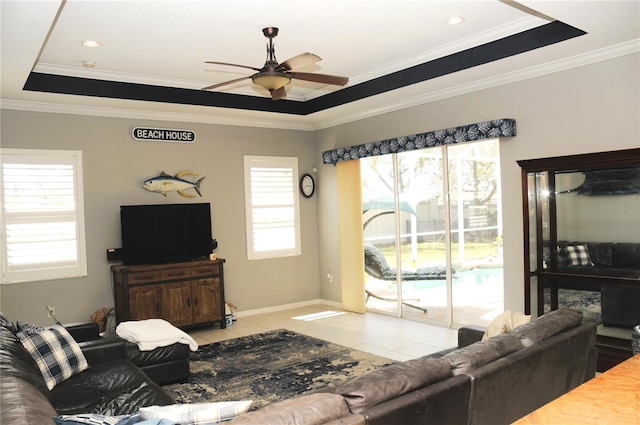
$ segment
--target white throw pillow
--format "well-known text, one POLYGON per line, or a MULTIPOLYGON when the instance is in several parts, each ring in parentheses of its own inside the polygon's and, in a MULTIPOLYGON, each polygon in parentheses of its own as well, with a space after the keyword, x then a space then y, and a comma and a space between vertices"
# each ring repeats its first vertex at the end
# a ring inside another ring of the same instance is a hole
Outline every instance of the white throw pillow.
POLYGON ((511 319, 511 313, 509 309, 498 315, 488 326, 482 338, 483 341, 497 335, 506 333, 512 325, 511 319))
POLYGON ((531 320, 531 315, 525 315, 521 312, 513 312, 511 313, 512 321, 512 328, 507 331, 510 331, 520 326, 530 322, 531 320))
POLYGON ((532 316, 526 315, 520 312, 512 312, 509 310, 506 311, 498 315, 489 325, 482 338, 483 341, 495 336, 509 332, 521 325, 530 322, 532 316))
POLYGON ((247 412, 252 404, 252 400, 245 400, 243 401, 220 402, 210 403, 178 404, 172 405, 143 407, 138 410, 141 416, 144 420, 152 419, 167 419, 175 422, 179 424, 213 424, 230 420, 243 413, 247 412))

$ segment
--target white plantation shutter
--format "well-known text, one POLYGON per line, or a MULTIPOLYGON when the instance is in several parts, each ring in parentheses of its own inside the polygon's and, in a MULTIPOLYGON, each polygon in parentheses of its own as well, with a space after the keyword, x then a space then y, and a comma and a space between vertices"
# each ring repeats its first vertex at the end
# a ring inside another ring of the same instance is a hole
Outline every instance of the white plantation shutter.
POLYGON ((300 239, 297 184, 297 157, 267 157, 245 156, 245 196, 247 239, 247 255, 249 260, 272 258, 296 255, 300 255, 300 239))
POLYGON ((66 151, 3 149, 1 161, 2 235, 2 283, 34 281, 86 276, 86 264, 82 186, 82 156, 80 151, 66 151))

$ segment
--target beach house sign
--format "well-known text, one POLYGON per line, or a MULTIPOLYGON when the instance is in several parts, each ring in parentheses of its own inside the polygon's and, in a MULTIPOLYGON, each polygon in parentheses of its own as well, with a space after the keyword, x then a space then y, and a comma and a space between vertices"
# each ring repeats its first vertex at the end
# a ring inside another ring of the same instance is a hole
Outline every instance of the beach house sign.
POLYGON ((132 131, 132 136, 135 140, 142 141, 174 142, 181 143, 192 143, 196 140, 196 135, 194 131, 181 129, 169 129, 155 128, 135 127, 132 131))

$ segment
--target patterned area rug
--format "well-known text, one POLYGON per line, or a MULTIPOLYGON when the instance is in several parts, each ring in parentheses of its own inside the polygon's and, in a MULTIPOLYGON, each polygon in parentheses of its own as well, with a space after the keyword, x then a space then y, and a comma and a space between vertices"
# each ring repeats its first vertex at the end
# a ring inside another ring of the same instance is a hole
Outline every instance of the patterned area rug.
MULTIPOLYGON (((558 303, 560 307, 565 307, 574 309, 583 312, 583 320, 587 320, 594 321, 599 324, 602 324, 601 315, 601 297, 600 292, 578 290, 562 289, 558 289, 558 303)), ((544 297, 545 299, 545 313, 550 311, 550 293, 549 289, 545 289, 544 297)))
POLYGON ((286 330, 282 329, 265 333, 200 346, 197 352, 191 354, 189 383, 163 386, 178 403, 187 403, 242 400, 253 400, 252 411, 268 404, 328 386, 333 386, 348 378, 364 374, 383 366, 396 363, 391 360, 286 330))

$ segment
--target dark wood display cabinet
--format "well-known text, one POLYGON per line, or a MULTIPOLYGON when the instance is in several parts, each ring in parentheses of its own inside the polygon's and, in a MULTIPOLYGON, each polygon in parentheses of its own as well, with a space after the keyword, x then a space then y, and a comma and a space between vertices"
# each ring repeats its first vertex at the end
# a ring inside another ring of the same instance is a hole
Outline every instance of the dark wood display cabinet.
POLYGON ((112 266, 117 324, 122 321, 161 318, 179 327, 219 322, 222 329, 226 327, 225 315, 224 276, 223 269, 224 259, 217 259, 156 265, 112 266))
POLYGON ((596 343, 599 352, 598 371, 603 371, 631 356, 631 329, 640 323, 640 149, 625 150, 525 160, 517 161, 522 170, 524 248, 524 298, 525 313, 541 315, 547 311, 556 309, 564 303, 569 306, 576 305, 576 297, 588 297, 584 291, 599 293, 601 322, 596 343))

